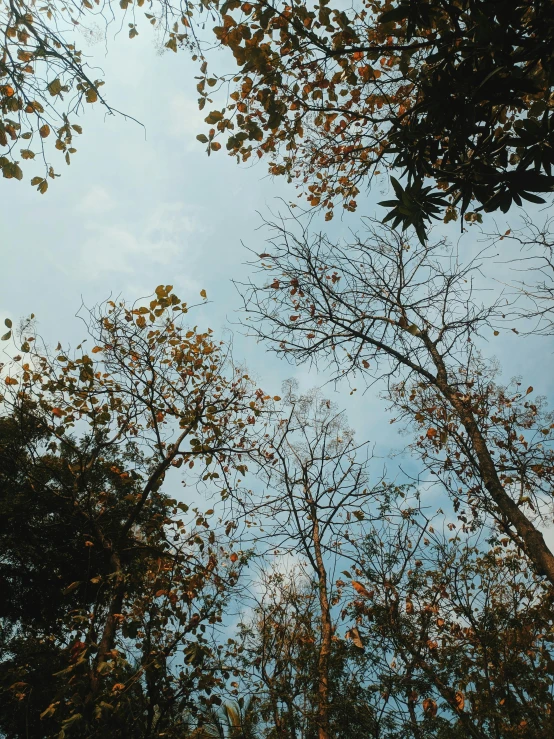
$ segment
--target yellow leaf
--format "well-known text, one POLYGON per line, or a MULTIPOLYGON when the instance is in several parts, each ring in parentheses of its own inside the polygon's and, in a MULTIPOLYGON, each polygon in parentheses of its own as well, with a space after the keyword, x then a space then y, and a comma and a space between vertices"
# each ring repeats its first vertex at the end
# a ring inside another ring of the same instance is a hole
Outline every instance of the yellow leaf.
POLYGON ((200 296, 205 299, 207 298, 207 294, 205 289, 202 289, 200 292, 200 296))
POLYGON ((103 348, 99 346, 95 346, 91 351, 91 353, 97 353, 103 351, 103 348))

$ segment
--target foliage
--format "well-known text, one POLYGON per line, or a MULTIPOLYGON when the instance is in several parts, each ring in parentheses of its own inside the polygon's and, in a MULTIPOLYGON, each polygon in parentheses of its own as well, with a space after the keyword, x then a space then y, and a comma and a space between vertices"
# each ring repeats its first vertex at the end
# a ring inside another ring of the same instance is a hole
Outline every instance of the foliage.
POLYGON ((68 166, 76 150, 76 139, 82 132, 82 126, 76 122, 84 107, 97 103, 110 114, 120 113, 108 101, 102 90, 105 80, 97 77, 99 70, 90 67, 85 54, 78 46, 79 42, 107 34, 108 28, 116 21, 128 27, 128 35, 132 39, 138 35, 139 13, 145 23, 156 28, 167 48, 177 52, 177 44, 186 43, 191 11, 187 3, 173 4, 162 0, 143 9, 144 0, 90 1, 69 2, 54 0, 41 4, 23 0, 3 0, 0 4, 0 24, 3 30, 0 60, 0 168, 5 179, 23 179, 23 166, 39 165, 30 183, 42 194, 46 192, 50 181, 58 176, 50 159, 52 147, 62 155, 68 166))
MULTIPOLYGON (((311 3, 264 0, 242 3, 237 0, 211 3, 220 11, 220 22, 214 31, 221 45, 232 50, 239 71, 220 77, 206 71, 199 85, 202 101, 211 94, 206 85, 230 81, 234 86, 230 101, 205 119, 226 139, 229 152, 246 161, 253 154, 270 157, 269 172, 297 180, 311 205, 325 207, 330 218, 337 198, 347 210, 355 210, 357 194, 384 167, 390 167, 407 176, 407 203, 400 198, 396 207, 405 225, 418 223, 421 230, 428 200, 422 197, 422 183, 428 178, 464 213, 472 205, 487 211, 508 210, 513 203, 545 201, 534 193, 552 191, 552 145, 553 19, 549 0, 522 1, 439 0, 362 0, 349 6, 332 6, 328 0, 311 3)), ((439 192, 431 196, 444 207, 439 192)))
MULTIPOLYGON (((264 735, 270 739, 300 737, 312 739, 319 735, 318 716, 318 666, 321 637, 318 623, 321 617, 317 582, 309 580, 300 570, 291 569, 287 574, 272 571, 263 578, 262 593, 255 603, 251 617, 241 622, 237 639, 236 664, 242 668, 245 690, 256 696, 256 704, 265 727, 264 735)), ((360 736, 374 736, 377 722, 371 707, 366 682, 367 658, 358 648, 334 636, 329 661, 329 729, 331 735, 348 739, 360 736)))
POLYGON ((160 286, 148 306, 108 302, 87 314, 89 333, 95 343, 88 355, 80 345, 74 353, 41 349, 27 322, 16 342, 21 351, 3 370, 3 415, 0 423, 1 501, 2 510, 0 575, 3 583, 1 679, 3 696, 0 723, 7 736, 25 736, 30 729, 38 736, 105 736, 109 726, 110 736, 182 736, 186 713, 210 704, 213 688, 226 680, 217 653, 211 650, 209 637, 240 574, 240 562, 208 522, 213 511, 191 510, 192 521, 182 521, 189 507, 165 491, 181 468, 189 473, 184 482, 194 482, 192 468, 200 466, 200 481, 225 494, 235 475, 244 475, 245 457, 255 444, 251 429, 264 404, 263 397, 241 371, 232 367, 209 331, 202 333, 182 325, 188 309, 167 286, 160 286))
POLYGON ((228 82, 234 87, 223 107, 212 109, 206 117, 210 133, 197 136, 210 153, 221 148, 218 138, 225 138, 228 152, 246 162, 253 154, 270 157, 269 172, 299 181, 311 205, 325 208, 330 219, 336 201, 354 211, 357 195, 384 168, 392 168, 408 178, 393 207, 395 221, 414 226, 423 239, 425 222, 445 208, 448 221, 471 208, 506 212, 513 203, 545 201, 535 193, 552 191, 553 137, 552 89, 554 24, 549 0, 512 0, 508 2, 472 0, 360 0, 348 8, 330 6, 330 1, 300 2, 219 0, 174 5, 162 0, 142 11, 143 0, 104 4, 52 2, 40 7, 24 1, 2 1, 0 22, 5 29, 0 77, 0 144, 5 150, 0 163, 5 178, 23 178, 17 146, 24 161, 42 154, 44 172, 31 180, 40 192, 46 192, 49 179, 56 176, 43 147, 50 135, 68 163, 75 150, 74 138, 82 129, 73 119, 85 103, 99 103, 114 112, 100 91, 103 80, 94 78, 75 42, 74 27, 86 35, 97 19, 108 25, 122 12, 121 21, 127 20, 131 39, 138 34, 139 15, 161 32, 165 47, 175 52, 180 45, 192 50, 200 62, 199 103, 202 110, 228 82), (208 24, 219 45, 231 50, 239 70, 219 75, 208 70, 208 47, 213 46, 203 13, 207 8, 215 25, 208 24))
POLYGON ((386 682, 385 703, 391 702, 414 737, 523 737, 546 736, 552 732, 552 671, 554 667, 552 633, 552 587, 540 582, 517 550, 504 539, 493 537, 486 542, 478 536, 467 536, 461 528, 438 517, 430 521, 416 499, 390 511, 361 544, 357 574, 367 591, 352 602, 350 614, 356 617, 364 643, 380 654, 379 667, 382 684, 386 682))

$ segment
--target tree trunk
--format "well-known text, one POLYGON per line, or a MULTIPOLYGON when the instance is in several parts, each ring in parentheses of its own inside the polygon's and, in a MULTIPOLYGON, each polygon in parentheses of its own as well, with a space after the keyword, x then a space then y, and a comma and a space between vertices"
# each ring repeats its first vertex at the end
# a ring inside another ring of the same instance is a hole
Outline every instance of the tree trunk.
POLYGON ((444 361, 431 340, 426 335, 422 338, 437 368, 437 375, 434 384, 456 413, 467 433, 473 447, 478 465, 478 473, 484 485, 500 512, 514 528, 523 545, 527 555, 533 563, 537 573, 547 578, 554 586, 554 556, 546 544, 542 534, 506 492, 498 476, 495 463, 485 439, 482 434, 472 411, 461 398, 456 388, 450 385, 444 361))
POLYGON ((312 501, 312 520, 313 526, 312 537, 317 570, 320 610, 321 611, 320 630, 321 639, 319 652, 317 672, 318 682, 318 707, 317 718, 319 739, 330 739, 329 720, 329 666, 332 638, 332 626, 327 584, 327 575, 323 559, 321 547, 319 525, 316 508, 312 501))

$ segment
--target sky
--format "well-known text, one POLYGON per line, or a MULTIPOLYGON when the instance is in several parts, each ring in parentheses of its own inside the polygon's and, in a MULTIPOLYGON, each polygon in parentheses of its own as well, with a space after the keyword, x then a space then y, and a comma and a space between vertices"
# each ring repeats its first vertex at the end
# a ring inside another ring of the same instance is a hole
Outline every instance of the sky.
MULTIPOLYGON (((176 293, 189 303, 199 302, 200 289, 206 289, 210 301, 198 309, 193 322, 212 328, 220 337, 237 319, 241 300, 230 280, 247 277, 245 246, 264 252, 260 215, 279 208, 282 201, 296 200, 295 187, 267 176, 264 163, 241 167, 222 150, 208 158, 196 135, 206 130, 196 104, 196 67, 186 52, 161 51, 146 27, 132 42, 124 31, 115 37, 110 30, 108 54, 101 40, 84 46, 85 51, 105 72, 107 98, 113 105, 141 122, 142 126, 121 116, 107 116, 99 105, 88 106, 80 122, 84 129, 70 167, 52 158, 61 175, 42 196, 27 183, 32 175, 26 168, 24 182, 0 179, 0 205, 3 229, 0 317, 16 319, 34 312, 41 332, 49 341, 78 344, 85 329, 74 316, 82 302, 89 306, 117 294, 129 300, 150 294, 158 284, 172 284, 176 293)), ((404 445, 375 391, 353 397, 348 386, 327 387, 328 394, 346 411, 359 439, 375 441, 377 454, 385 456, 390 448, 404 445)), ((541 394, 553 396, 551 365, 552 342, 531 342, 507 334, 493 346, 508 376, 521 375, 541 394)), ((234 353, 269 394, 278 393, 283 380, 295 375, 303 388, 323 384, 328 378, 305 368, 295 369, 240 335, 234 327, 234 353)), ((359 224, 359 215, 382 215, 375 202, 384 198, 378 191, 364 199, 358 214, 346 215, 331 226, 338 236, 359 224)), ((480 248, 472 232, 462 244, 469 254, 480 248)), ((496 267, 488 279, 501 279, 506 267, 496 267)), ((455 226, 448 231, 454 240, 459 239, 455 226)))

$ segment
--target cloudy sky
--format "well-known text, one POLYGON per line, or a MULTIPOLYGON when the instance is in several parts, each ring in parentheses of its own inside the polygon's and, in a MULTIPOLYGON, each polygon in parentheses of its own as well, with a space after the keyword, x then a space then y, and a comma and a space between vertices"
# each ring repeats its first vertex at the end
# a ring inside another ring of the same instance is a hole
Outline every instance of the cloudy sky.
MULTIPOLYGON (((160 52, 146 27, 132 43, 123 32, 109 41, 109 54, 101 41, 84 47, 93 62, 105 69, 107 99, 116 107, 141 121, 143 126, 120 117, 107 117, 100 106, 88 106, 81 122, 84 130, 70 168, 56 161, 57 170, 63 174, 42 197, 28 183, 28 171, 23 182, 0 180, 3 238, 0 316, 15 319, 33 312, 39 317, 41 333, 51 341, 79 343, 83 329, 74 316, 82 301, 89 306, 114 294, 132 299, 149 294, 159 283, 170 283, 183 299, 194 303, 204 287, 211 302, 199 310, 195 321, 220 332, 236 318, 240 302, 230 280, 248 274, 243 264, 248 257, 241 243, 263 252, 263 234, 258 231, 261 214, 280 207, 277 198, 295 199, 294 187, 268 178, 263 164, 251 167, 239 166, 222 151, 209 158, 194 137, 203 130, 203 116, 196 107, 195 66, 185 53, 160 52)), ((552 394, 551 347, 507 335, 493 346, 505 366, 505 376, 521 375, 542 394, 552 394)), ((375 440, 382 455, 390 446, 404 443, 390 426, 382 403, 373 392, 353 399, 347 387, 328 388, 338 403, 347 409, 352 424, 361 438, 375 440)), ((236 358, 245 362, 267 392, 279 392, 281 381, 295 373, 304 387, 322 383, 327 378, 294 369, 237 335, 234 342, 236 358)), ((359 215, 350 215, 333 225, 336 234, 356 227, 359 215)), ((363 215, 376 215, 380 192, 362 202, 363 215)), ((478 248, 472 233, 462 244, 469 254, 478 248)), ((459 236, 454 227, 451 232, 454 241, 459 236)))

